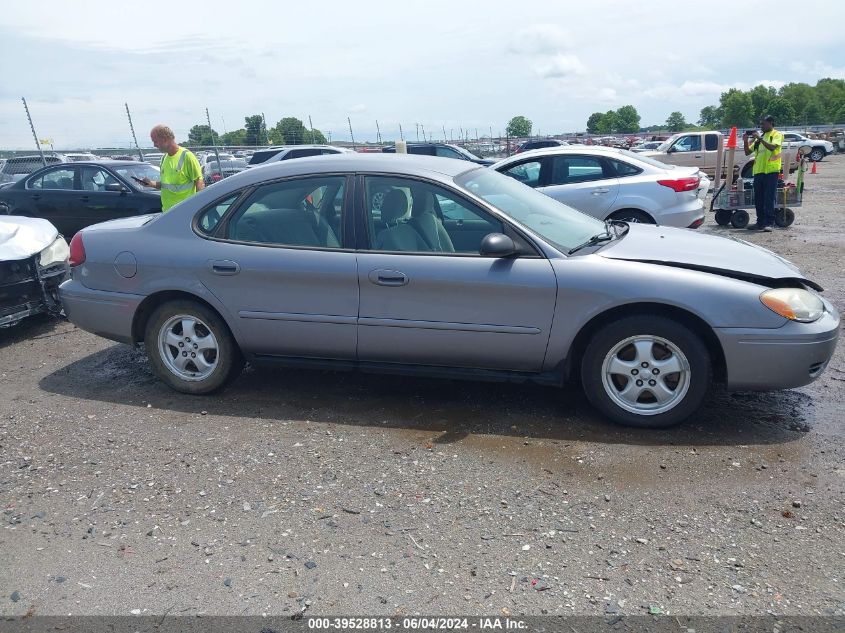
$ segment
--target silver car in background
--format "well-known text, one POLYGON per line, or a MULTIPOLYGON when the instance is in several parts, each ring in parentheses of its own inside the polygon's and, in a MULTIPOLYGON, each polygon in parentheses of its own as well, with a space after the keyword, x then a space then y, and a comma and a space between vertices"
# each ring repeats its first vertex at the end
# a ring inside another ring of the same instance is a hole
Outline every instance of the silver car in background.
POLYGON ((593 219, 488 168, 456 160, 423 156, 347 154, 287 161, 233 175, 172 208, 167 214, 123 219, 88 227, 75 235, 69 248, 72 277, 59 288, 68 318, 82 329, 128 344, 142 343, 159 378, 178 391, 197 395, 221 389, 239 374, 244 362, 449 377, 538 382, 554 385, 578 379, 595 408, 618 423, 659 428, 677 423, 696 412, 714 379, 734 390, 771 390, 805 385, 820 376, 838 343, 839 315, 795 266, 769 251, 736 240, 671 228, 593 219))
POLYGON ((698 228, 704 221, 704 199, 711 181, 696 168, 668 165, 626 150, 612 148, 579 146, 575 147, 545 148, 522 153, 499 161, 492 168, 578 210, 597 218, 657 224, 682 228, 698 228))

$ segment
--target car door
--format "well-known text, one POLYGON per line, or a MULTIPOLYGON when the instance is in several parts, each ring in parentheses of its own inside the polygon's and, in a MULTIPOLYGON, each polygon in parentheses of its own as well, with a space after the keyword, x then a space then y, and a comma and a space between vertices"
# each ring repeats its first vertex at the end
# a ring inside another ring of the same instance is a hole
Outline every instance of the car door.
POLYGON ((29 208, 33 216, 42 218, 51 222, 63 236, 69 237, 78 231, 82 226, 75 212, 75 208, 80 194, 77 187, 78 179, 78 168, 66 165, 50 169, 30 178, 25 185, 29 208))
POLYGON ((700 167, 704 160, 704 155, 702 151, 700 134, 688 134, 680 137, 674 143, 668 150, 672 154, 671 163, 679 166, 700 167))
POLYGON ((556 279, 549 262, 531 249, 523 256, 508 259, 483 257, 478 253, 482 236, 511 230, 503 222, 450 189, 437 184, 419 180, 381 176, 364 176, 358 205, 363 219, 361 230, 364 240, 358 253, 360 308, 357 353, 360 361, 467 368, 540 371, 544 358, 555 305, 556 279), (462 242, 451 224, 443 223, 448 238, 435 245, 417 229, 422 215, 449 206, 479 228, 475 243, 462 242))
POLYGON ((114 174, 105 168, 94 166, 80 166, 79 171, 81 188, 76 209, 82 226, 87 226, 108 220, 138 215, 145 211, 142 205, 144 198, 117 178, 114 174), (122 190, 118 191, 114 190, 118 185, 122 190))
POLYGON ((719 146, 721 142, 721 135, 709 133, 704 135, 704 140, 705 146, 704 148, 703 161, 696 165, 712 178, 715 174, 718 161, 719 150, 719 146))
POLYGON ((198 218, 198 231, 209 235, 204 262, 198 273, 199 279, 228 309, 244 352, 264 357, 291 357, 317 359, 354 360, 356 347, 358 307, 358 278, 354 249, 344 248, 343 223, 347 206, 348 179, 344 174, 294 178, 262 184, 244 193, 235 208, 235 195, 208 209, 198 218))
POLYGON ((619 193, 619 182, 612 168, 604 158, 596 155, 567 153, 550 155, 548 169, 544 171, 538 190, 553 198, 589 215, 602 219, 608 214, 619 193))

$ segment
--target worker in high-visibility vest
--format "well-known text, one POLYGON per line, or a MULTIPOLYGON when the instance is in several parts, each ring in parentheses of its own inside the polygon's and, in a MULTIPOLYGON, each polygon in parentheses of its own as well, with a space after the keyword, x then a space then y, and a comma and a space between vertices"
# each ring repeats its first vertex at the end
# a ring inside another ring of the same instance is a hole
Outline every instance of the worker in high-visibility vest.
POLYGON ((175 143, 175 136, 171 128, 160 124, 153 127, 150 133, 150 137, 154 146, 164 153, 160 164, 161 180, 155 181, 145 177, 141 180, 146 185, 161 190, 162 211, 166 212, 176 204, 188 198, 205 187, 201 168, 195 154, 175 143))
POLYGON ((747 228, 751 230, 759 230, 771 232, 775 222, 775 203, 777 192, 778 177, 782 167, 782 156, 781 149, 783 144, 784 134, 774 129, 774 118, 769 115, 761 118, 760 124, 762 135, 756 130, 750 130, 743 133, 744 151, 746 156, 754 153, 755 157, 753 165, 754 194, 757 219, 756 224, 750 224, 747 228))

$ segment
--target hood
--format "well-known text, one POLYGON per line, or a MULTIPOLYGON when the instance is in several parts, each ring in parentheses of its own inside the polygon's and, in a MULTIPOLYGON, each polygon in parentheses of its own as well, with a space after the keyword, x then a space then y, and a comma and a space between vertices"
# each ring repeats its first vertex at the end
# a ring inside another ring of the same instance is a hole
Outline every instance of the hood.
POLYGON ((158 213, 144 215, 132 216, 124 218, 120 218, 91 225, 82 229, 83 233, 102 230, 129 229, 138 228, 146 224, 150 221, 162 215, 158 213))
POLYGON ((54 242, 58 235, 57 229, 48 221, 43 219, 18 216, 0 216, 0 261, 11 261, 23 259, 38 253, 54 242))
POLYGON ((629 230, 625 237, 599 251, 599 255, 607 258, 673 266, 712 273, 767 285, 774 281, 797 280, 821 292, 821 287, 806 278, 795 265, 769 250, 736 238, 703 234, 684 229, 637 224, 629 224, 629 230))

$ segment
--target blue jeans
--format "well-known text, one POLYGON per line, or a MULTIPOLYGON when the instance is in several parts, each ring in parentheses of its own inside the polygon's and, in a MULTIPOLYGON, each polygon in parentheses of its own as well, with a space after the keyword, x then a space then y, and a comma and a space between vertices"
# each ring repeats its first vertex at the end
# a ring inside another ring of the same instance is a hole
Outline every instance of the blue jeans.
POLYGON ((769 174, 755 174, 753 178, 753 183, 755 204, 758 226, 773 226, 775 223, 775 203, 777 191, 778 173, 771 173, 769 174))

